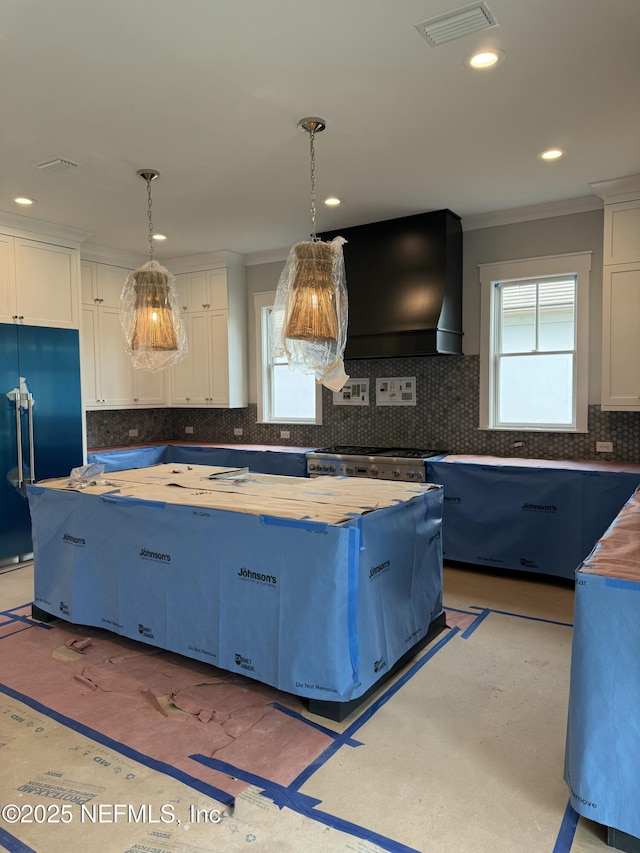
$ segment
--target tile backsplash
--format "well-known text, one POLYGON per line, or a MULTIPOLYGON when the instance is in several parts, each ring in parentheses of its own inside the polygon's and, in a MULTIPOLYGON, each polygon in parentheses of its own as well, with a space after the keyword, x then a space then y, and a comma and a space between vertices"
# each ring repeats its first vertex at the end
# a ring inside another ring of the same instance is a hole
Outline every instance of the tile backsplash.
POLYGON ((335 406, 330 391, 323 390, 323 425, 256 424, 257 408, 254 403, 243 409, 148 409, 87 412, 87 444, 88 448, 178 440, 207 443, 280 444, 315 448, 331 444, 392 445, 442 450, 452 453, 576 460, 593 459, 640 462, 640 412, 602 412, 597 404, 589 407, 588 433, 511 432, 479 430, 479 357, 459 355, 416 358, 370 359, 345 362, 346 370, 352 377, 370 379, 370 406, 335 406), (375 405, 375 378, 416 376, 417 406, 398 407, 375 405), (596 442, 612 441, 613 453, 596 453, 596 442), (282 428, 291 432, 287 440, 279 438, 282 428), (235 428, 243 428, 242 436, 233 435, 235 428), (129 430, 138 430, 137 437, 129 437, 129 430), (193 433, 186 434, 185 427, 193 427, 193 433))

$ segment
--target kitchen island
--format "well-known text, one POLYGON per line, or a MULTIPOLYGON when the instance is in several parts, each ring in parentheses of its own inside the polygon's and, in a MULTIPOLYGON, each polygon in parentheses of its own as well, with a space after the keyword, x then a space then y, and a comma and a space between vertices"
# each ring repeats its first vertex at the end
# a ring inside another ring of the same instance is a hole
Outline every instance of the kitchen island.
POLYGON ((609 845, 633 853, 640 851, 640 772, 637 765, 640 752, 640 669, 637 662, 640 638, 640 490, 636 490, 577 572, 567 739, 565 763, 565 780, 569 788, 572 807, 580 814, 607 827, 609 845))
POLYGON ((117 472, 85 488, 70 488, 68 479, 43 482, 28 488, 33 523, 35 584, 34 617, 57 617, 78 624, 97 627, 209 663, 308 699, 312 711, 340 720, 388 674, 445 626, 442 604, 441 487, 339 478, 310 479, 254 474, 237 468, 172 464, 117 472))

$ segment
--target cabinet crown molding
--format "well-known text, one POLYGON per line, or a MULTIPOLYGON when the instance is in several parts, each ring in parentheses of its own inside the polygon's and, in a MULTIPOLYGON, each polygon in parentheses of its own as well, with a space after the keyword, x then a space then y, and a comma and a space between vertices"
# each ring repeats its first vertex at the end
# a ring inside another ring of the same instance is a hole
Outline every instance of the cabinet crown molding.
POLYGON ((189 256, 170 258, 160 261, 174 274, 232 267, 239 267, 244 268, 246 264, 245 256, 231 251, 223 250, 218 251, 189 256))
POLYGON ((605 203, 612 203, 624 201, 628 201, 640 198, 640 174, 615 178, 590 184, 593 191, 604 199, 605 203))
POLYGON ((95 244, 85 243, 81 249, 80 256, 83 261, 102 263, 129 268, 136 268, 145 263, 148 259, 148 255, 126 252, 116 249, 95 244))
POLYGON ((51 242, 71 248, 78 249, 80 244, 91 236, 91 232, 60 225, 29 217, 12 214, 0 211, 0 226, 4 232, 14 236, 45 242, 51 242))

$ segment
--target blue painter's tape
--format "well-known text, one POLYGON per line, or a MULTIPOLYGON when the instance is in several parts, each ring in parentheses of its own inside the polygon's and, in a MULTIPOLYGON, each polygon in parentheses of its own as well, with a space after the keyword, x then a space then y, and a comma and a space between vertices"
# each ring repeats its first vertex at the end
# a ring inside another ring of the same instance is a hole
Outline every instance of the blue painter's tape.
POLYGON ((102 496, 102 500, 112 503, 127 505, 144 506, 159 509, 166 509, 166 503, 159 501, 153 501, 125 496, 115 493, 110 493, 106 496, 102 496))
MULTIPOLYGON (((530 616, 513 612, 493 609, 488 609, 487 612, 519 618, 532 621, 540 622, 548 624, 553 624, 565 627, 573 627, 572 623, 563 622, 559 621, 546 619, 539 617, 530 616)), ((485 609, 471 604, 472 609, 480 610, 484 613, 485 609)))
POLYGON ((552 853, 570 853, 576 831, 579 815, 574 811, 569 801, 565 810, 557 840, 552 853))
POLYGON ((100 732, 49 708, 28 696, 0 683, 0 692, 17 700, 37 711, 69 728, 91 739, 156 771, 173 778, 225 805, 235 806, 235 798, 230 794, 204 782, 159 760, 154 759, 107 736, 100 732))
POLYGON ((351 738, 344 740, 341 733, 336 732, 324 726, 306 718, 292 709, 275 702, 269 704, 275 709, 313 729, 317 730, 334 739, 339 739, 345 745, 355 747, 362 746, 363 743, 351 738))
POLYGON ((463 639, 468 639, 488 616, 491 611, 487 609, 480 613, 474 621, 461 635, 463 639))
POLYGON ((361 530, 359 526, 349 528, 348 553, 348 567, 347 574, 348 578, 347 605, 348 631, 349 650, 353 681, 356 686, 360 683, 359 670, 360 666, 357 623, 359 557, 361 530))
POLYGON ((22 842, 14 836, 0 827, 0 842, 5 849, 11 853, 38 853, 35 850, 22 842))
POLYGON ((324 522, 317 522, 299 519, 290 519, 265 515, 261 515, 260 520, 263 524, 277 527, 301 529, 308 529, 322 531, 327 529, 328 525, 324 522))
POLYGON ((619 578, 605 577, 605 584, 607 587, 623 589, 636 592, 640 591, 640 583, 626 579, 619 578))
POLYGON ((302 794, 291 786, 285 787, 222 761, 199 754, 189 755, 189 758, 213 769, 233 776, 261 789, 264 796, 280 808, 287 808, 313 820, 357 838, 376 844, 390 853, 420 853, 422 852, 366 828, 320 810, 315 807, 320 804, 321 800, 302 794))

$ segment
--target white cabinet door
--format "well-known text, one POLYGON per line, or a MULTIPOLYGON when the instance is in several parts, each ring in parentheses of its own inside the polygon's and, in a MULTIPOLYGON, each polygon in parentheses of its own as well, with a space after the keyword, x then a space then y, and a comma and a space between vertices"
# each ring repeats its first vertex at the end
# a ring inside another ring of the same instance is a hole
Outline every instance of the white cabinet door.
POLYGON ((79 328, 79 298, 77 274, 77 250, 67 248, 15 237, 15 271, 17 288, 16 295, 17 313, 24 324, 72 328, 79 328))
POLYGON ((613 266, 605 266, 603 272, 603 301, 602 410, 640 411, 640 264, 622 264, 613 266))
POLYGON ((603 253, 603 265, 635 263, 640 261, 640 198, 636 200, 605 205, 603 253))
POLYGON ((183 315, 188 345, 188 353, 187 357, 170 369, 170 399, 172 405, 181 406, 205 406, 210 404, 211 398, 209 362, 210 358, 210 318, 209 311, 183 315))
MULTIPOLYGON (((227 291, 228 285, 228 276, 226 268, 225 269, 213 270, 209 273, 209 292, 210 306, 212 310, 222 309, 226 310, 228 307, 228 295, 227 291)), ((244 285, 244 279, 242 284, 244 285)))
POLYGON ((133 401, 133 381, 131 360, 125 348, 121 327, 119 309, 99 307, 98 311, 99 325, 100 389, 100 398, 103 406, 118 406, 131 405, 133 401))
POLYGON ((91 262, 81 261, 81 284, 80 288, 81 296, 81 301, 83 305, 99 304, 97 296, 97 279, 96 264, 91 262))
POLYGON ((133 368, 133 402, 138 406, 163 406, 166 400, 165 387, 165 371, 161 371, 154 373, 141 369, 133 368))
POLYGON ((121 294, 125 283, 130 272, 130 269, 99 263, 96 264, 97 280, 97 295, 100 301, 100 306, 104 307, 119 308, 121 294))
POLYGON ((5 235, 0 235, 0 322, 8 322, 15 321, 15 316, 17 312, 15 301, 15 285, 14 244, 13 238, 5 235))
POLYGON ((83 403, 85 407, 94 407, 99 405, 100 391, 99 366, 100 362, 99 347, 98 312, 97 307, 87 305, 82 307, 81 330, 80 340, 81 376, 83 403))
POLYGON ((211 381, 209 402, 214 405, 225 406, 229 405, 229 361, 228 338, 228 317, 226 311, 212 311, 210 317, 210 334, 211 340, 210 371, 211 381))
POLYGON ((198 271, 196 272, 185 273, 176 276, 176 286, 178 293, 178 300, 180 309, 182 313, 197 313, 210 308, 211 299, 210 295, 208 271, 198 271))
POLYGON ((193 395, 194 381, 193 373, 194 357, 192 342, 192 317, 185 314, 182 318, 184 324, 188 347, 188 355, 182 361, 170 368, 169 375, 170 403, 177 406, 184 405, 188 405, 193 395))
POLYGON ((188 343, 189 347, 189 354, 187 358, 193 363, 193 384, 191 398, 189 402, 193 405, 205 405, 211 403, 210 374, 210 318, 208 312, 202 312, 191 315, 191 336, 188 343))

